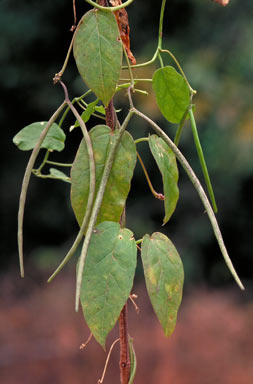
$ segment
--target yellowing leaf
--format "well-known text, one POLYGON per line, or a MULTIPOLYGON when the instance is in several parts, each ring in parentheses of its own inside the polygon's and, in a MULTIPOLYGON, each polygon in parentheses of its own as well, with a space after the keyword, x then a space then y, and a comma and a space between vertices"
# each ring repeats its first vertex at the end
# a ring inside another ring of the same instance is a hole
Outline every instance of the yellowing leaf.
POLYGON ((179 255, 173 243, 164 235, 157 232, 150 237, 149 235, 145 235, 142 242, 142 250, 141 254, 144 270, 145 279, 148 292, 154 310, 163 328, 164 332, 167 337, 173 333, 176 323, 178 310, 181 303, 184 277, 183 266, 179 255))

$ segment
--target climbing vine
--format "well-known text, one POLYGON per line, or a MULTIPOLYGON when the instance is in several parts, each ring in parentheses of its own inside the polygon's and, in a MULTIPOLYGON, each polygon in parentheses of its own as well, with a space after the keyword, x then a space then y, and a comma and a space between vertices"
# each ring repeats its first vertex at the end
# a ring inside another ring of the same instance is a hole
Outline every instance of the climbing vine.
MULTIPOLYGON (((239 287, 244 289, 228 255, 215 215, 217 208, 213 190, 198 133, 194 113, 195 108, 193 101, 195 93, 177 58, 167 49, 163 49, 162 31, 166 0, 162 0, 157 45, 153 56, 148 62, 138 63, 130 48, 130 31, 126 9, 135 0, 129 0, 122 4, 121 0, 86 0, 93 8, 82 17, 77 26, 73 26, 73 38, 63 68, 54 76, 54 83, 60 85, 64 94, 63 102, 48 121, 32 123, 17 133, 13 140, 20 150, 32 150, 23 180, 18 217, 18 244, 21 276, 24 277, 23 256, 23 221, 27 190, 31 176, 60 180, 70 184, 70 197, 73 211, 80 228, 73 244, 61 263, 48 279, 50 283, 77 251, 78 245, 82 242, 82 249, 77 261, 75 309, 81 304, 85 319, 92 335, 104 349, 107 335, 119 320, 120 337, 113 344, 120 341, 120 375, 122 384, 133 383, 136 367, 136 359, 133 339, 128 335, 127 304, 128 298, 136 305, 131 294, 136 267, 138 248, 142 259, 147 290, 154 310, 166 336, 170 336, 175 329, 178 310, 182 300, 184 273, 182 262, 175 246, 169 238, 162 233, 144 234, 142 238, 136 240, 132 231, 127 228, 127 213, 125 208, 137 160, 140 162, 152 194, 164 204, 163 224, 167 224, 175 210, 179 196, 178 179, 178 163, 182 166, 200 197, 225 261, 239 287), (136 93, 147 94, 142 88, 144 82, 151 82, 159 110, 167 121, 177 126, 174 138, 170 138, 153 120, 136 108, 134 99, 136 93), (51 160, 53 153, 64 149, 66 135, 63 130, 65 119, 70 113, 73 117, 73 124, 70 130, 81 129, 83 137, 72 165, 51 160), (179 148, 180 140, 186 120, 190 121, 194 140, 208 193, 208 198, 198 178, 179 148), (70 100, 63 78, 69 57, 72 52, 79 72, 89 90, 82 95, 70 100), (163 185, 163 193, 157 193, 154 189, 138 149, 139 142, 146 142, 161 174, 163 185), (129 122, 134 115, 147 122, 150 128, 150 135, 134 140, 127 130, 129 122), (125 92, 128 111, 123 121, 119 121, 112 99, 121 91, 125 92), (154 61, 159 65, 150 80, 138 77, 138 68, 151 65, 154 61), (91 115, 101 120, 101 124, 87 128, 91 115), (35 167, 37 156, 42 148, 46 150, 42 163, 35 167), (171 66, 164 66, 163 55, 168 55, 171 60, 171 66), (128 79, 122 79, 122 69, 128 69, 128 79), (51 166, 48 174, 44 173, 45 164, 51 166), (94 96, 94 101, 88 103, 86 98, 94 96), (63 172, 63 168, 70 169, 70 174, 63 172)), ((73 2, 74 14, 76 18, 75 2, 73 2)), ((104 373, 98 383, 103 382, 104 373)))

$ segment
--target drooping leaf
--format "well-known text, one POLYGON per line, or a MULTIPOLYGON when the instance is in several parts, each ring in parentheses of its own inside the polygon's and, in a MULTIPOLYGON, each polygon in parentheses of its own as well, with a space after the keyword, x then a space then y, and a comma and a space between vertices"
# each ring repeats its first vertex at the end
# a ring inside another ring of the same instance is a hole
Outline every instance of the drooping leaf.
POLYGON ((155 92, 156 100, 159 108, 161 112, 168 121, 172 123, 180 123, 183 117, 186 110, 190 104, 190 94, 189 89, 185 80, 174 68, 170 66, 166 66, 155 71, 152 81, 153 88, 155 92))
MULTIPOLYGON (((41 122, 36 122, 29 125, 25 127, 14 136, 13 140, 14 144, 18 146, 19 149, 25 151, 33 149, 37 142, 42 131, 46 127, 47 122, 43 121, 41 122)), ((45 148, 51 150, 62 151, 64 148, 65 137, 66 138, 64 131, 55 123, 53 123, 48 132, 48 133, 41 146, 41 148, 45 148)))
MULTIPOLYGON (((98 216, 96 225, 104 221, 112 221, 119 222, 130 188, 130 184, 135 166, 136 162, 136 148, 132 137, 128 132, 124 132, 118 148, 114 163, 111 171, 100 210, 98 216)), ((71 170, 71 201, 73 209, 79 225, 81 225, 85 213, 89 192, 89 162, 86 144, 82 139, 71 170)), ((95 161, 96 171, 96 182, 95 197, 97 192, 102 176, 106 159, 112 143, 115 139, 115 136, 109 127, 102 125, 94 126, 90 131, 90 136, 92 143, 95 161)))
POLYGON ((133 235, 131 231, 127 229, 121 229, 119 223, 109 222, 102 222, 94 231, 92 235, 88 251, 85 262, 82 282, 80 299, 86 321, 92 333, 98 342, 104 347, 107 335, 113 327, 118 319, 119 315, 131 292, 136 266, 137 249, 133 235))
POLYGON ((141 255, 144 268, 145 281, 150 299, 155 312, 163 328, 164 332, 167 337, 173 333, 176 324, 177 314, 181 302, 184 276, 183 266, 179 255, 173 243, 164 235, 157 232, 150 237, 149 235, 145 235, 142 242, 142 250, 141 255))
POLYGON ((175 156, 173 152, 163 140, 156 135, 149 136, 149 143, 150 149, 155 160, 162 175, 163 183, 164 197, 165 216, 163 220, 164 225, 169 220, 175 209, 179 196, 179 190, 177 185, 178 181, 178 170, 175 156))
POLYGON ((58 179, 59 179, 66 182, 70 183, 70 179, 64 172, 57 170, 59 169, 54 168, 50 168, 49 170, 50 174, 51 175, 58 179))
POLYGON ((110 12, 106 12, 102 10, 95 9, 86 13, 83 17, 77 29, 75 36, 73 48, 77 67, 83 80, 102 102, 106 107, 114 94, 120 75, 122 59, 122 45, 120 39, 118 26, 114 15, 110 12))

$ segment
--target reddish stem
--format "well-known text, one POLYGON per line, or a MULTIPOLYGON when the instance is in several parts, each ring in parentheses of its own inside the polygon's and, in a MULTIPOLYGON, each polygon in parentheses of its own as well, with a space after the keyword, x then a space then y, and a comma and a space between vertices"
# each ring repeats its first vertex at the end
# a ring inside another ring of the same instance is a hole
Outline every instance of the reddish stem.
POLYGON ((121 384, 128 384, 130 375, 130 358, 129 353, 128 334, 127 313, 127 305, 126 303, 120 314, 119 321, 119 325, 120 347, 120 372, 121 384))
POLYGON ((114 107, 113 103, 113 99, 111 99, 108 105, 105 109, 106 115, 106 125, 112 129, 113 130, 115 129, 115 125, 116 119, 114 107))
MULTIPOLYGON (((129 350, 128 337, 127 314, 127 305, 126 303, 120 314, 119 321, 119 325, 120 347, 120 360, 119 364, 120 368, 120 374, 121 384, 128 384, 129 379, 130 375, 130 361, 129 350)), ((115 129, 116 117, 115 111, 113 103, 113 99, 111 99, 108 105, 105 109, 106 115, 106 124, 113 130, 115 129)), ((98 0, 98 4, 104 6, 108 6, 107 0, 98 0)), ((124 220, 122 216, 121 221, 122 226, 124 220)))

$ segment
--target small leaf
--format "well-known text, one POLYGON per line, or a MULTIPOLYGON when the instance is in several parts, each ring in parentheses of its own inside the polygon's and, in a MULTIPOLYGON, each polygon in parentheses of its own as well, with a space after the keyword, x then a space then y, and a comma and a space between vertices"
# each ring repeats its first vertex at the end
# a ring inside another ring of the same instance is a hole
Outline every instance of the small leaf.
POLYGON ((61 180, 66 182, 70 182, 70 178, 64 173, 63 172, 58 170, 59 169, 51 168, 50 167, 49 173, 50 171, 50 175, 54 176, 56 178, 61 179, 61 180))
POLYGON ((91 331, 95 338, 104 348, 107 335, 114 326, 119 317, 120 313, 130 294, 132 288, 136 265, 137 249, 133 235, 131 231, 127 229, 121 229, 119 223, 107 222, 102 222, 94 231, 92 235, 85 263, 82 282, 80 299, 86 321, 91 331))
MULTIPOLYGON (((81 117, 85 124, 89 120, 92 114, 93 113, 94 113, 96 105, 99 101, 99 99, 96 99, 96 100, 92 102, 89 104, 88 105, 86 109, 81 115, 81 117)), ((77 119, 75 123, 72 127, 71 125, 71 131, 75 128, 80 126, 80 125, 77 119)))
MULTIPOLYGON (((29 125, 24 128, 15 135, 13 139, 14 144, 18 146, 19 149, 25 151, 33 149, 37 142, 42 131, 46 127, 47 122, 43 121, 44 122, 36 122, 29 125)), ((64 148, 64 144, 66 136, 63 130, 55 123, 50 127, 47 135, 42 144, 40 148, 45 148, 51 150, 62 151, 64 148)))
POLYGON ((190 94, 189 89, 185 80, 172 66, 166 66, 168 67, 161 68, 155 71, 152 81, 154 92, 155 90, 156 100, 159 108, 161 112, 168 121, 172 123, 180 123, 186 110, 190 104, 190 94))
POLYGON ((110 12, 95 9, 86 13, 83 17, 76 31, 73 48, 75 58, 77 67, 83 80, 102 102, 106 107, 114 94, 120 75, 122 59, 122 46, 119 34, 118 26, 114 15, 110 12))
POLYGON ((101 105, 95 107, 95 111, 105 116, 105 110, 103 106, 101 105))
POLYGON ((148 292, 153 308, 163 328, 164 332, 167 337, 173 333, 176 324, 177 314, 181 302, 184 276, 183 266, 179 254, 171 241, 163 234, 156 232, 150 237, 149 235, 145 235, 142 242, 142 250, 141 254, 144 270, 145 279, 148 292))
POLYGON ((169 220, 175 209, 179 196, 179 190, 177 185, 178 181, 178 170, 175 156, 173 152, 163 140, 156 135, 149 136, 149 143, 150 149, 155 160, 162 175, 163 183, 164 194, 165 198, 164 200, 165 212, 165 216, 163 220, 164 225, 169 220))
MULTIPOLYGON (((136 162, 136 148, 132 137, 128 132, 124 132, 118 148, 109 178, 100 210, 98 216, 96 225, 104 221, 112 221, 119 222, 130 188, 131 181, 136 162)), ((71 170, 71 178, 72 182, 71 191, 71 203, 79 225, 81 225, 85 212, 89 194, 89 161, 86 144, 82 139, 71 170)), ((106 159, 112 143, 116 138, 110 128, 104 125, 99 125, 92 128, 89 133, 91 138, 95 161, 96 169, 96 182, 95 197, 97 192, 102 176, 106 159)))

